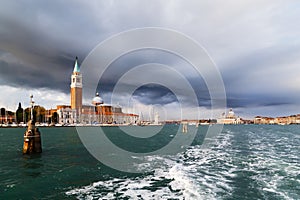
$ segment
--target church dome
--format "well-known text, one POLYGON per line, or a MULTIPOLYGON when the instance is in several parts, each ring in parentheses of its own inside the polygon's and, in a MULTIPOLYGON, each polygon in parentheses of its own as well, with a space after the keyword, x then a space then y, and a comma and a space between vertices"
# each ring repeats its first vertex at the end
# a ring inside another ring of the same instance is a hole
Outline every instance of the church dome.
POLYGON ((94 105, 98 105, 103 104, 103 100, 99 95, 99 93, 96 93, 96 96, 93 98, 92 103, 94 105))
POLYGON ((235 118, 235 114, 232 108, 231 108, 228 113, 227 118, 235 118))

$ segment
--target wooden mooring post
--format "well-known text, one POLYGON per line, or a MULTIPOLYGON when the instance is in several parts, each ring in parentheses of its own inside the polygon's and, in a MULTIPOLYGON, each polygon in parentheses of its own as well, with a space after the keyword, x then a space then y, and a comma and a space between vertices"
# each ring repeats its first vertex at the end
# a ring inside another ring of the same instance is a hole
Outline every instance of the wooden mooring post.
POLYGON ((25 133, 24 134, 23 154, 41 153, 42 151, 41 139, 41 135, 37 127, 35 127, 34 123, 31 119, 28 123, 28 127, 25 133))
POLYGON ((188 123, 186 122, 182 122, 182 133, 187 133, 188 131, 188 123))
POLYGON ((34 106, 33 95, 30 95, 31 113, 31 120, 28 121, 28 126, 26 131, 24 134, 23 153, 24 154, 41 153, 42 151, 41 139, 41 135, 38 128, 36 126, 35 128, 35 123, 33 119, 33 112, 34 106))

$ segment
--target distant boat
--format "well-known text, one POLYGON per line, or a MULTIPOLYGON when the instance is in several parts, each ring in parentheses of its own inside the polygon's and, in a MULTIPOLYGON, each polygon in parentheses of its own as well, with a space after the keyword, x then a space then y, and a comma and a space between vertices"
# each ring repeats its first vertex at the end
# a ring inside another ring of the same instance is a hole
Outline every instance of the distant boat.
POLYGON ((18 127, 18 126, 14 121, 11 125, 11 127, 18 127))
POLYGON ((2 127, 8 127, 10 125, 6 124, 2 124, 2 127))
POLYGON ((201 122, 200 125, 210 125, 210 123, 206 122, 201 122))
POLYGON ((286 123, 278 123, 278 125, 289 125, 286 123))
POLYGON ((47 123, 41 123, 35 126, 42 127, 46 127, 50 125, 47 123))

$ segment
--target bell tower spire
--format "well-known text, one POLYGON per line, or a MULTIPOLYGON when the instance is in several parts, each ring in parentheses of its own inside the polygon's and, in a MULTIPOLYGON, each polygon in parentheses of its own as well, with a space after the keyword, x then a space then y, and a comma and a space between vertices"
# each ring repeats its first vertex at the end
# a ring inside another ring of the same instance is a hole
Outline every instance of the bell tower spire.
POLYGON ((71 86, 70 84, 71 90, 71 109, 75 109, 76 111, 76 115, 79 116, 81 111, 82 105, 82 75, 80 72, 80 67, 78 63, 78 58, 77 56, 75 60, 73 72, 71 76, 71 86))
POLYGON ((75 62, 73 72, 78 72, 79 73, 80 72, 80 68, 78 64, 78 58, 76 55, 75 62))

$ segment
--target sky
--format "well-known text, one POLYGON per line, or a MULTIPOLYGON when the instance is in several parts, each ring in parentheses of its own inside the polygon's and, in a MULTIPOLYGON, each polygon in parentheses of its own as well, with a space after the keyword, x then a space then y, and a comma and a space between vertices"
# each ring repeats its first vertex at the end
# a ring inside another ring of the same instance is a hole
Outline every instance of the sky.
MULTIPOLYGON (((259 115, 268 116, 280 116, 300 113, 300 2, 296 0, 246 0, 242 1, 232 0, 225 1, 217 0, 157 0, 147 1, 133 0, 115 1, 111 0, 69 1, 22 1, 2 0, 0 10, 0 107, 5 107, 14 111, 20 101, 25 108, 29 105, 29 95, 33 93, 36 103, 47 108, 54 108, 58 104, 70 104, 70 76, 72 72, 75 57, 78 56, 80 64, 98 44, 118 33, 132 29, 148 27, 158 27, 177 31, 193 39, 204 48, 220 72, 226 92, 227 108, 233 108, 236 114, 242 117, 249 118, 259 115)), ((179 58, 169 53, 156 50, 141 50, 121 57, 114 62, 104 78, 99 82, 98 89, 102 98, 107 102, 114 86, 122 74, 138 65, 154 62, 176 67, 188 80, 196 92, 202 117, 210 117, 209 91, 200 76, 196 81, 191 74, 190 66, 179 58)), ((150 85, 142 86, 134 92, 132 103, 134 108, 128 108, 128 99, 123 99, 123 93, 118 94, 118 103, 124 107, 124 111, 156 110, 166 118, 176 118, 179 109, 178 98, 170 89, 157 85, 150 85)), ((189 118, 195 118, 196 114, 192 106, 185 105, 189 118)))

